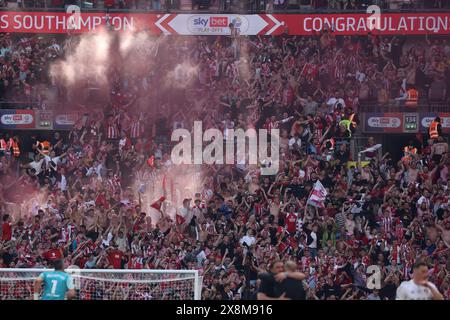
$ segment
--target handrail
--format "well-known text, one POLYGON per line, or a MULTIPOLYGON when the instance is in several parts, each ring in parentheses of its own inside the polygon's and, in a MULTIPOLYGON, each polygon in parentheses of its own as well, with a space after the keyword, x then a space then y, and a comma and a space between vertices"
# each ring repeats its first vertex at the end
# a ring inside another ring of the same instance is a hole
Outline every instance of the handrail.
POLYGON ((410 113, 421 112, 450 112, 450 103, 444 103, 442 102, 438 103, 434 103, 430 102, 428 103, 421 103, 414 107, 410 107, 402 105, 392 104, 383 105, 376 103, 362 104, 358 109, 358 113, 381 112, 396 112, 405 113, 412 112, 410 113))

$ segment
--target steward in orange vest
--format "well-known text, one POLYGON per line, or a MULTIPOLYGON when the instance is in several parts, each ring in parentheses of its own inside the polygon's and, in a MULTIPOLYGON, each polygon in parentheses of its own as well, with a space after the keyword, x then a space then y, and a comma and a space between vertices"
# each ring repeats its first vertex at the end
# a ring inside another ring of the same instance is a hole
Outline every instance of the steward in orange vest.
POLYGON ((9 149, 12 149, 12 155, 16 158, 20 157, 20 150, 18 142, 18 138, 16 137, 9 139, 9 149))
POLYGON ((419 93, 416 89, 412 88, 411 87, 408 91, 407 89, 407 98, 405 104, 405 106, 412 107, 417 107, 419 99, 419 93))
POLYGON ((416 155, 418 150, 411 144, 409 145, 404 147, 403 152, 404 150, 404 157, 402 158, 402 162, 405 164, 409 164, 413 159, 415 155, 416 155))
POLYGON ((44 155, 48 155, 50 152, 50 146, 51 146, 50 142, 46 141, 42 141, 42 142, 37 141, 37 148, 41 150, 41 151, 44 155))
POLYGON ((440 117, 436 117, 434 121, 430 124, 429 131, 429 135, 431 139, 435 140, 439 139, 438 138, 441 134, 441 130, 440 117))
POLYGON ((0 154, 5 154, 8 150, 8 144, 5 140, 4 138, 0 138, 0 154))

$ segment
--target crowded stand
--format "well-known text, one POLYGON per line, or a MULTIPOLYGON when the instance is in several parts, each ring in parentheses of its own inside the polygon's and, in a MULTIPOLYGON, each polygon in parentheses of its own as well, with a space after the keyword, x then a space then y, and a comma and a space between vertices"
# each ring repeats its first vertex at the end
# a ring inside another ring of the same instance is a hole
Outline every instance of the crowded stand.
MULTIPOLYGON (((65 267, 75 265, 82 269, 197 269, 203 278, 202 300, 238 300, 264 297, 295 299, 287 292, 274 292, 271 283, 301 272, 304 291, 296 294, 310 300, 393 300, 401 282, 410 279, 413 265, 418 260, 427 263, 430 279, 446 299, 450 299, 449 273, 450 267, 450 161, 447 141, 438 117, 434 120, 427 134, 417 136, 399 157, 381 150, 372 136, 361 150, 352 151, 354 138, 360 134, 360 109, 371 107, 416 110, 434 105, 448 106, 450 89, 450 42, 445 37, 363 36, 335 36, 331 27, 314 36, 254 36, 180 37, 144 37, 140 60, 149 62, 136 71, 131 60, 122 61, 111 53, 111 63, 105 71, 106 85, 92 77, 76 88, 54 75, 54 66, 68 58, 80 43, 79 34, 67 36, 0 34, 0 106, 5 109, 55 110, 59 108, 76 109, 80 115, 71 131, 0 131, 0 268, 49 268, 54 260, 63 259, 65 267), (204 129, 219 128, 226 136, 229 129, 280 129, 280 157, 278 175, 262 176, 261 168, 271 163, 248 164, 176 165, 171 161, 172 131, 182 128, 192 132, 194 121, 201 121, 204 129), (381 289, 367 289, 367 267, 377 265, 381 271, 381 289), (309 202, 319 182, 327 196, 319 203, 309 202)), ((134 291, 131 283, 121 295, 129 298, 134 291)), ((175 298, 169 294, 160 292, 154 298, 175 298)), ((82 296, 86 299, 102 299, 100 294, 82 296)), ((7 290, 1 290, 0 299, 8 299, 7 290)), ((312 1, 316 3, 339 3, 348 1, 312 1)))

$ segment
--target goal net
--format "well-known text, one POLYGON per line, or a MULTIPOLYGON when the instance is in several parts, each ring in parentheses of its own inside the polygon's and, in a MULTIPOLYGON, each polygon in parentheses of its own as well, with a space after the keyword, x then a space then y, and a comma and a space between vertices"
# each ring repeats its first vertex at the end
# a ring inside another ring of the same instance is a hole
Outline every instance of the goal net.
MULTIPOLYGON (((196 270, 146 270, 84 269, 70 268, 65 270, 73 276, 76 294, 75 299, 80 300, 200 300, 202 284, 202 279, 196 270)), ((0 300, 28 300, 33 299, 34 281, 41 273, 52 269, 0 269, 0 300)))

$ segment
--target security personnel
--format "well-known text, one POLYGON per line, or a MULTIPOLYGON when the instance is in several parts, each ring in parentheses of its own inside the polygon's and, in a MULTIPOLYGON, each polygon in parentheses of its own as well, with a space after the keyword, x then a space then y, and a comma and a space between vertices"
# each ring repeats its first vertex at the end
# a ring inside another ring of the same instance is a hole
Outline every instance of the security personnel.
POLYGON ((429 133, 430 139, 435 140, 437 140, 442 134, 442 129, 440 117, 436 117, 435 119, 430 125, 429 129, 429 133))
POLYGON ((404 157, 402 158, 402 162, 406 164, 408 164, 412 161, 414 157, 417 153, 417 148, 414 147, 412 141, 409 145, 405 146, 403 150, 404 152, 404 157))
POLYGON ((0 155, 5 155, 7 153, 8 149, 8 144, 4 138, 2 136, 0 139, 0 155))
POLYGON ((15 158, 19 158, 20 156, 20 150, 18 142, 18 138, 16 137, 9 139, 9 149, 12 149, 12 154, 15 158))
POLYGON ((339 127, 341 131, 341 133, 346 133, 345 137, 351 138, 352 134, 354 131, 356 127, 355 115, 353 114, 348 118, 350 119, 344 119, 339 122, 339 127))
POLYGON ((350 131, 351 122, 348 120, 344 119, 339 122, 339 129, 338 136, 341 138, 351 138, 351 129, 350 131))
POLYGON ((412 154, 417 154, 417 147, 416 149, 413 145, 409 145, 405 147, 404 150, 405 155, 412 154))
POLYGON ((407 90, 407 96, 405 104, 405 106, 410 107, 417 107, 419 99, 419 93, 416 89, 411 87, 411 88, 407 90))
POLYGON ((49 141, 37 141, 37 148, 39 148, 44 155, 49 155, 50 151, 50 147, 51 145, 49 141))

